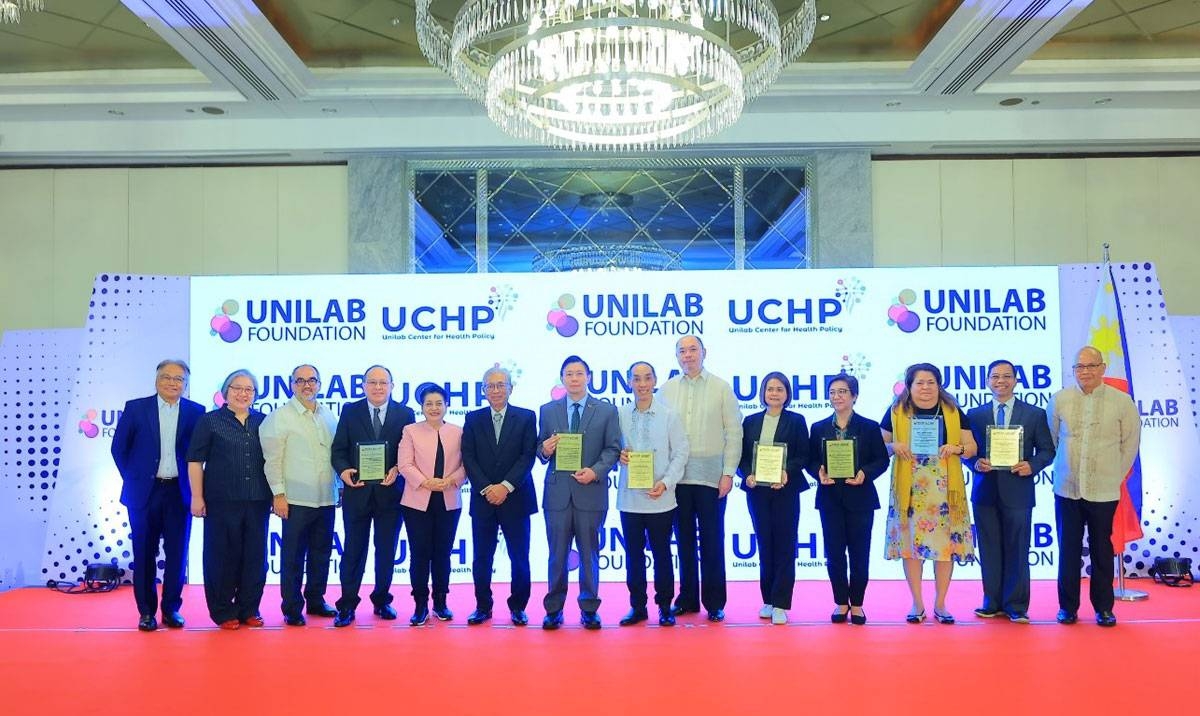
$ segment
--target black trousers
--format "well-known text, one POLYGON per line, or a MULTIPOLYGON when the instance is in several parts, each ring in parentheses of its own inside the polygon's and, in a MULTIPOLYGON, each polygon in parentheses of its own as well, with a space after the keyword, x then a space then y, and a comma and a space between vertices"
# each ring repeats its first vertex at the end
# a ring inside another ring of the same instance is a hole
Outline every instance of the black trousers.
POLYGON ((698 610, 701 605, 709 612, 724 608, 727 600, 725 566, 724 521, 727 499, 718 499, 718 490, 714 487, 699 485, 681 484, 676 487, 677 505, 675 527, 679 561, 680 587, 677 605, 684 608, 698 610))
POLYGON ((270 500, 252 501, 208 502, 203 535, 203 564, 205 597, 211 619, 218 624, 234 619, 242 620, 258 615, 266 581, 268 532, 270 500))
POLYGON ((838 505, 820 510, 823 537, 828 572, 835 604, 842 605, 862 606, 869 577, 870 545, 874 516, 874 510, 847 510, 838 505))
POLYGON ((374 527, 374 587, 370 595, 371 604, 376 608, 392 603, 390 589, 393 578, 396 553, 402 522, 402 514, 398 504, 393 508, 381 508, 370 501, 364 506, 351 507, 344 504, 342 513, 343 517, 344 541, 340 570, 341 595, 335 604, 338 610, 354 611, 360 602, 359 593, 365 571, 372 523, 374 527))
POLYGON ((1111 543, 1112 524, 1118 502, 1092 502, 1082 499, 1068 499, 1055 495, 1056 520, 1060 552, 1057 586, 1060 608, 1072 613, 1077 612, 1080 604, 1080 589, 1082 562, 1082 545, 1086 526, 1091 565, 1089 593, 1091 603, 1095 611, 1112 611, 1114 603, 1113 580, 1115 576, 1114 553, 1111 543))
POLYGON ((636 609, 646 609, 648 597, 647 590, 647 575, 645 551, 648 542, 653 562, 655 605, 669 610, 674 594, 674 576, 670 543, 675 516, 673 509, 663 513, 620 512, 620 516, 626 551, 626 582, 630 595, 630 606, 636 609))
POLYGON ((494 557, 498 544, 498 531, 503 532, 511 567, 510 595, 507 602, 510 611, 525 610, 530 597, 531 587, 530 548, 531 523, 529 515, 515 514, 505 514, 489 506, 473 510, 471 517, 474 551, 472 566, 476 604, 477 608, 483 611, 492 611, 494 601, 491 586, 494 557))
POLYGON ((161 605, 163 613, 177 612, 182 604, 182 590, 186 580, 186 555, 189 538, 191 516, 188 506, 184 504, 177 479, 168 481, 156 480, 147 502, 142 508, 129 508, 133 561, 132 585, 139 615, 152 616, 156 614, 159 604, 157 586, 157 557, 161 540, 164 554, 163 585, 161 605))
POLYGON ((760 590, 763 603, 782 609, 790 609, 795 582, 798 526, 800 510, 799 493, 762 487, 748 490, 747 502, 758 545, 760 581, 760 590))
POLYGON ((429 582, 432 575, 432 592, 435 606, 444 605, 449 589, 450 558, 461 510, 446 510, 443 494, 435 492, 431 497, 427 511, 423 511, 403 506, 411 557, 410 578, 414 603, 419 606, 427 604, 430 594, 429 582))
POLYGON ((1003 610, 1009 613, 1024 613, 1028 611, 1030 599, 1030 578, 1029 559, 1032 525, 1032 508, 1010 508, 995 504, 980 504, 973 504, 984 598, 983 608, 991 610, 1003 610))
POLYGON ((336 510, 334 506, 312 507, 289 505, 289 518, 283 521, 280 587, 282 600, 281 607, 284 615, 299 615, 306 604, 313 607, 320 607, 324 602, 324 597, 327 586, 336 510))

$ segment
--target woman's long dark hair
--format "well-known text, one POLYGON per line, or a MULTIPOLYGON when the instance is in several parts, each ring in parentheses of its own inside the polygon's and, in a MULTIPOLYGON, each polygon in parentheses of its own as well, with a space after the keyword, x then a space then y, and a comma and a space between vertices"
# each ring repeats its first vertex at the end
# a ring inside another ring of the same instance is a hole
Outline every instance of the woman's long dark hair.
POLYGON ((921 371, 929 372, 934 376, 938 386, 940 402, 947 404, 955 408, 959 407, 955 398, 942 387, 942 375, 940 370, 935 366, 929 363, 917 363, 906 368, 904 380, 905 388, 895 399, 893 406, 899 406, 907 413, 911 414, 915 411, 916 407, 911 398, 911 389, 917 373, 921 371))

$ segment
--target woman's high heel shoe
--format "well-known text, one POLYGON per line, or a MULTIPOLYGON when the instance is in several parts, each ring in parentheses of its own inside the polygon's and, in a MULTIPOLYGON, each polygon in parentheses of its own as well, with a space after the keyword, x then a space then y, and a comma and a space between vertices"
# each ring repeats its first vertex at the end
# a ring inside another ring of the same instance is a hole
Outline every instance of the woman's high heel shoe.
POLYGON ((926 618, 925 611, 923 610, 916 614, 908 614, 905 619, 907 623, 912 624, 919 624, 923 622, 926 618))
POLYGON ((849 615, 849 620, 852 625, 865 625, 867 620, 864 610, 863 612, 860 607, 860 613, 856 614, 852 612, 849 615))
POLYGON ((836 610, 831 615, 831 622, 835 624, 841 624, 846 622, 849 611, 849 606, 838 605, 836 610))

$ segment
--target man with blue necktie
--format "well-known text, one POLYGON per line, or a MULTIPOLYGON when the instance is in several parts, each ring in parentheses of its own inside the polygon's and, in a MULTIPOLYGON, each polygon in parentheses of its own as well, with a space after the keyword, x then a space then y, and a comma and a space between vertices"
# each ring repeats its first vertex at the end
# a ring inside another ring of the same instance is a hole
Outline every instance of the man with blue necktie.
POLYGON ((1006 616, 1014 623, 1029 623, 1030 578, 1029 563, 1033 508, 1035 504, 1035 476, 1054 461, 1055 448, 1044 410, 1014 398, 1016 379, 1014 364, 1006 360, 995 360, 988 366, 988 384, 993 400, 968 412, 968 421, 976 444, 982 447, 978 456, 964 461, 974 472, 971 497, 975 518, 984 596, 982 607, 975 609, 976 616, 983 618, 1006 616), (1023 427, 1020 460, 1010 466, 992 465, 987 436, 989 426, 1001 429, 1023 427))
POLYGON ((587 395, 591 370, 582 358, 573 355, 565 359, 559 375, 568 395, 540 406, 537 458, 548 464, 543 499, 549 552, 548 591, 544 599, 546 614, 542 629, 553 630, 562 626, 568 579, 568 557, 573 541, 579 554, 581 625, 590 630, 602 628, 597 612, 599 605, 599 541, 608 506, 607 475, 620 457, 621 433, 617 411, 613 405, 587 395), (570 464, 560 469, 557 449, 563 433, 582 434, 581 468, 570 464))

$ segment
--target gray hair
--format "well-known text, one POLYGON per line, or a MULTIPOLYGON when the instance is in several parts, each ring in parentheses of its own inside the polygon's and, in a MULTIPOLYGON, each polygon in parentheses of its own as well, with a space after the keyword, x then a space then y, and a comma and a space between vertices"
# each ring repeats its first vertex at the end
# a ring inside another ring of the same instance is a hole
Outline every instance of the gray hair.
POLYGON ((254 374, 246 369, 237 369, 231 373, 224 379, 221 389, 221 395, 228 402, 228 392, 232 381, 239 377, 245 376, 251 380, 256 397, 259 389, 258 381, 254 374))
POLYGON ((156 367, 156 374, 169 365, 173 365, 178 367, 183 371, 185 378, 190 376, 190 369, 187 363, 181 359, 163 359, 156 367))
POLYGON ((511 388, 513 383, 510 370, 498 365, 494 365, 490 367, 483 373, 481 381, 485 385, 489 376, 496 373, 501 373, 504 377, 506 382, 511 388))
POLYGON ((314 372, 319 383, 321 379, 319 371, 316 367, 311 364, 300 364, 293 369, 290 376, 294 379, 297 371, 303 367, 307 367, 311 368, 314 372))

